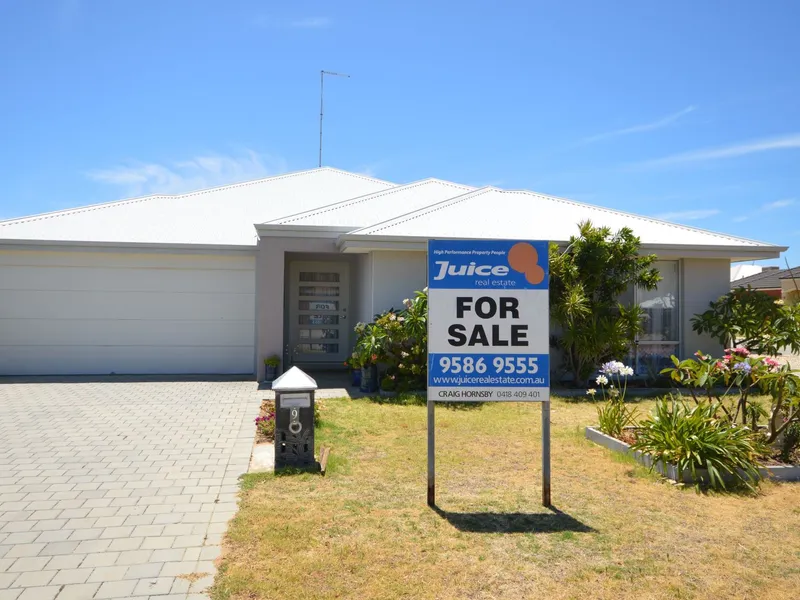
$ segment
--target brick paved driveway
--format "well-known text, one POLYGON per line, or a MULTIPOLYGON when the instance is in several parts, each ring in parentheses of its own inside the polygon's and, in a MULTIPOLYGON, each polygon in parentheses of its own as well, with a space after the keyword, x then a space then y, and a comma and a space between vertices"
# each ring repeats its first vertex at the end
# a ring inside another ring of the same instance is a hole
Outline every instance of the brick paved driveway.
POLYGON ((253 423, 261 396, 253 382, 133 381, 60 382, 0 382, 0 600, 72 600, 118 598, 198 599, 207 597, 202 592, 211 582, 222 533, 236 509, 237 477, 246 471, 253 440, 253 423))

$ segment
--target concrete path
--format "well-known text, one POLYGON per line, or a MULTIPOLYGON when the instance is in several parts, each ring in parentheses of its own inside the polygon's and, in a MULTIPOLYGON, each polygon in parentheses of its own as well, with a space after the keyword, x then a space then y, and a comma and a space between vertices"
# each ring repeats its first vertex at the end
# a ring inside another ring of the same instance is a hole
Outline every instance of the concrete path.
POLYGON ((146 381, 128 378, 122 380, 71 382, 25 381, 17 383, 0 380, 0 600, 75 600, 133 598, 180 600, 207 598, 203 592, 211 582, 227 521, 235 514, 239 475, 246 471, 253 443, 255 418, 263 395, 254 382, 146 381))

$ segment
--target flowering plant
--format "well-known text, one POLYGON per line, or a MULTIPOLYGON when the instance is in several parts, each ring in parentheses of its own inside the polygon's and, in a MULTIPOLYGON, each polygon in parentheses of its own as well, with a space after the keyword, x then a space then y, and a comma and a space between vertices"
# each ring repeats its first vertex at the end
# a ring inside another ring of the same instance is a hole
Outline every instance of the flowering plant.
POLYGON ((274 439, 275 427, 275 415, 274 411, 270 411, 266 414, 255 418, 255 422, 258 433, 264 437, 270 440, 274 439))
POLYGON ((427 378, 427 289, 415 293, 413 298, 403 300, 403 309, 397 310, 393 308, 377 315, 372 323, 368 324, 359 323, 356 327, 357 341, 350 363, 365 366, 373 364, 380 364, 385 368, 382 380, 387 382, 388 386, 398 390, 424 389, 427 378))
POLYGON ((800 421, 800 377, 791 372, 788 365, 782 365, 775 358, 755 356, 742 345, 726 349, 722 359, 697 351, 694 358, 681 361, 672 355, 673 367, 662 370, 662 374, 667 374, 674 382, 687 387, 696 404, 708 402, 716 405, 723 418, 730 422, 749 426, 754 431, 765 427, 767 443, 772 443, 793 422, 800 421), (758 392, 768 394, 773 398, 769 411, 751 397, 758 392), (725 400, 734 389, 738 392, 738 397, 732 403, 725 400), (760 424, 762 417, 767 417, 766 426, 760 424))
MULTIPOLYGON (((609 399, 624 402, 627 389, 627 378, 633 375, 635 371, 630 367, 625 365, 621 362, 612 360, 601 365, 598 375, 595 380, 596 384, 600 387, 604 401, 609 399)), ((595 388, 587 389, 587 393, 593 400, 596 396, 597 392, 595 388)))
MULTIPOLYGON (((635 373, 633 369, 621 362, 612 360, 601 365, 598 375, 595 380, 596 384, 600 387, 604 402, 604 405, 597 408, 599 427, 602 432, 617 438, 621 437, 625 428, 636 423, 636 410, 625 406, 625 397, 627 389, 627 378, 635 373)), ((590 398, 595 399, 597 392, 595 387, 586 391, 590 398)))

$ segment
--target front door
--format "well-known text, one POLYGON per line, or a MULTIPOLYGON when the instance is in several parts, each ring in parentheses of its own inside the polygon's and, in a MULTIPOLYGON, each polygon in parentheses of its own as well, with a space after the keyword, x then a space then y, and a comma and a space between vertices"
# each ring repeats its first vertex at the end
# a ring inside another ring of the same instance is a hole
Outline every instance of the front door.
POLYGON ((292 363, 308 363, 340 365, 349 356, 349 335, 351 328, 347 319, 349 307, 349 264, 344 262, 311 261, 307 262, 292 261, 290 265, 289 330, 289 358, 292 363))

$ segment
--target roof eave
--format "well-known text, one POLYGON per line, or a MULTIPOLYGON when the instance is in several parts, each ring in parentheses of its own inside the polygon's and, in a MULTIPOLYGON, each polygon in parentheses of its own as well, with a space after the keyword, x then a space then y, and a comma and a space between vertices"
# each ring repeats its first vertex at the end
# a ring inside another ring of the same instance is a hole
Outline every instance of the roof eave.
MULTIPOLYGON (((689 258, 724 258, 732 261, 741 260, 755 260, 776 258, 789 248, 781 246, 759 246, 749 247, 725 245, 701 246, 666 244, 645 244, 641 245, 642 252, 654 253, 662 257, 689 258)), ((345 235, 339 237, 338 246, 343 253, 361 253, 376 250, 415 250, 424 251, 430 238, 422 236, 388 236, 366 235, 345 235)), ((436 239, 463 239, 456 237, 440 236, 436 239)), ((567 240, 552 240, 559 244, 566 244, 567 240)))
POLYGON ((0 239, 0 250, 31 250, 52 251, 56 249, 75 251, 119 251, 132 252, 136 251, 149 252, 206 253, 243 254, 255 255, 257 248, 255 244, 249 245, 215 244, 180 243, 154 243, 60 240, 12 239, 0 239))
POLYGON ((253 224, 259 237, 313 237, 338 238, 343 234, 353 231, 358 226, 338 226, 316 225, 294 225, 272 224, 253 224))

